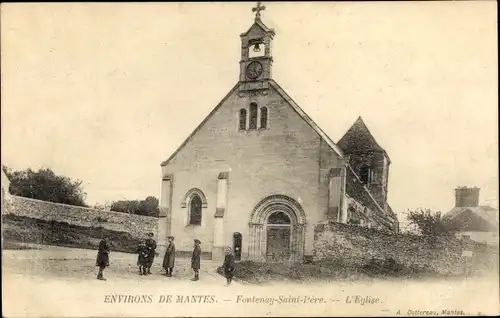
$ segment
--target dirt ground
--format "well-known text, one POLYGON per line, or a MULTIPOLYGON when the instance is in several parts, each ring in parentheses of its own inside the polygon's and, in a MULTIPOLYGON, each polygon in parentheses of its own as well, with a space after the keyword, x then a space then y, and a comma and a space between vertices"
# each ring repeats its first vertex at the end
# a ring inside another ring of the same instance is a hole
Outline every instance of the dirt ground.
POLYGON ((89 316, 106 317, 129 316, 137 317, 206 316, 333 316, 369 315, 374 316, 395 316, 399 310, 401 315, 415 315, 414 310, 427 310, 442 314, 442 310, 456 310, 450 313, 487 314, 497 314, 499 310, 498 276, 463 280, 429 281, 390 280, 352 283, 340 282, 333 283, 309 282, 292 284, 284 282, 261 285, 251 285, 240 282, 225 287, 225 278, 215 273, 219 262, 202 260, 200 281, 191 282, 190 259, 177 259, 173 278, 163 276, 160 256, 155 261, 152 275, 140 277, 136 265, 136 254, 111 253, 110 267, 105 271, 106 282, 97 280, 95 262, 96 251, 61 247, 32 245, 16 250, 4 250, 2 255, 3 287, 3 317, 76 317, 89 316))

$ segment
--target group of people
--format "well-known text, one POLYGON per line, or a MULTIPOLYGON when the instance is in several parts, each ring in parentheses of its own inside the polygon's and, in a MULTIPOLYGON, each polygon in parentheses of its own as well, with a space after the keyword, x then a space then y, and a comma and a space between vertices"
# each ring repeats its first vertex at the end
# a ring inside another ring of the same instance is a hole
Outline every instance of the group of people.
MULTIPOLYGON (((154 233, 149 233, 147 238, 143 241, 139 243, 137 250, 138 256, 137 264, 139 267, 139 275, 150 275, 156 252, 157 245, 155 240, 153 239, 154 233)), ((102 280, 106 280, 103 276, 103 272, 106 267, 109 266, 109 246, 107 240, 103 238, 99 245, 96 264, 99 268, 97 279, 102 280)), ((166 277, 172 277, 175 261, 175 250, 174 237, 169 235, 168 240, 168 245, 163 260, 163 267, 166 272, 166 277)), ((200 240, 196 239, 194 241, 194 247, 191 258, 191 268, 194 272, 194 277, 190 280, 195 281, 199 281, 199 276, 201 253, 200 240)), ((234 270, 234 256, 233 256, 230 248, 228 247, 223 264, 224 274, 227 280, 227 285, 231 284, 234 270)))
POLYGON ((155 256, 157 247, 156 242, 153 238, 154 234, 153 233, 149 233, 147 238, 143 241, 140 242, 137 249, 138 257, 137 265, 139 266, 139 275, 151 275, 151 268, 154 261, 155 256))

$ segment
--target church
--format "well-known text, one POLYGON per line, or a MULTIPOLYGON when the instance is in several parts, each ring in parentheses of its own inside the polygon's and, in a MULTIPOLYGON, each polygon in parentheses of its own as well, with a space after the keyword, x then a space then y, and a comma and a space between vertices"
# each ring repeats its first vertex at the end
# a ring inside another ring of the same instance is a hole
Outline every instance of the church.
POLYGON ((253 10, 256 18, 250 28, 241 35, 241 59, 239 63, 239 80, 221 101, 171 156, 161 164, 162 174, 158 236, 159 249, 164 248, 168 236, 174 236, 177 250, 181 252, 192 252, 194 238, 199 239, 204 256, 213 259, 223 258, 225 249, 230 246, 237 260, 301 262, 313 255, 314 225, 330 222, 337 222, 395 232, 399 232, 399 222, 387 202, 389 166, 391 162, 387 153, 376 141, 360 117, 341 139, 336 143, 297 105, 272 77, 272 42, 276 33, 264 24, 260 12, 266 8, 259 3, 253 10))

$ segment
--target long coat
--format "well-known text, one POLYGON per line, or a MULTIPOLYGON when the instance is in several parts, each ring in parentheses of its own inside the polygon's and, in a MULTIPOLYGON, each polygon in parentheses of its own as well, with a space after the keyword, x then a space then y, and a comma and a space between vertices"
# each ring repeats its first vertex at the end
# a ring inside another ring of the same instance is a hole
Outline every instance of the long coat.
POLYGON ((155 257, 155 252, 157 245, 155 240, 151 239, 146 239, 146 241, 145 241, 148 252, 147 261, 147 265, 150 266, 152 265, 155 257))
POLYGON ((234 269, 234 256, 231 254, 226 254, 223 265, 224 272, 225 276, 229 278, 233 277, 234 269))
POLYGON ((163 268, 165 269, 174 268, 175 258, 175 245, 173 242, 169 244, 166 250, 165 255, 163 261, 163 268))
POLYGON ((137 265, 140 266, 146 266, 148 261, 148 254, 147 247, 143 244, 139 244, 137 251, 138 255, 137 265))
POLYGON ((201 249, 199 246, 195 246, 195 247, 192 254, 191 263, 191 268, 194 270, 199 270, 200 268, 200 263, 201 249))
POLYGON ((97 256, 96 261, 96 266, 102 267, 106 267, 109 266, 109 248, 107 243, 105 240, 101 240, 99 244, 97 256))

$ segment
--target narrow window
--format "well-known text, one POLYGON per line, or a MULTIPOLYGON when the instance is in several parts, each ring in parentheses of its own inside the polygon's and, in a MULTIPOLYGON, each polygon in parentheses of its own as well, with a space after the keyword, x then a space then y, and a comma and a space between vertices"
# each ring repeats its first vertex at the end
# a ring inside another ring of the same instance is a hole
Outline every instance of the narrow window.
POLYGON ((241 109, 239 113, 239 129, 242 130, 246 130, 246 125, 247 113, 246 109, 241 109))
POLYGON ((362 166, 360 170, 359 177, 362 183, 365 184, 369 183, 370 179, 370 167, 366 166, 362 166))
POLYGON ((250 114, 249 129, 257 129, 257 120, 258 108, 257 104, 253 103, 251 103, 250 106, 250 114))
POLYGON ((266 129, 267 127, 267 118, 268 114, 267 109, 266 107, 262 107, 261 110, 260 127, 262 129, 266 129))
POLYGON ((199 195, 195 194, 194 194, 191 199, 190 203, 189 214, 190 220, 189 224, 192 225, 201 225, 202 211, 202 201, 199 195))

